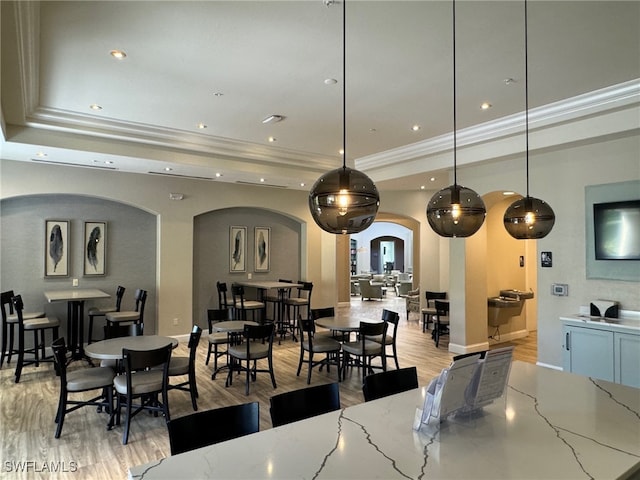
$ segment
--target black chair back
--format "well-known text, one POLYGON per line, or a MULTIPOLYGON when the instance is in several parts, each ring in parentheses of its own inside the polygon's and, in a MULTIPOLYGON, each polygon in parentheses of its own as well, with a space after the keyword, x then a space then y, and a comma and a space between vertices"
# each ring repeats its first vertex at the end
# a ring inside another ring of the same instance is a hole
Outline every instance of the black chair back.
POLYGON ((397 312, 385 309, 383 309, 382 316, 382 321, 390 323, 397 327, 399 320, 399 315, 397 312))
POLYGON ((426 291, 425 294, 426 301, 427 303, 427 307, 431 306, 432 305, 432 301, 439 300, 446 300, 447 298, 447 292, 442 292, 426 291))
POLYGON ((115 308, 116 306, 116 311, 121 311, 121 307, 122 301, 126 288, 122 286, 118 286, 116 290, 116 303, 115 308))
POLYGON ((218 281, 216 284, 218 296, 218 301, 219 309, 224 309, 229 307, 227 296, 227 283, 218 281))
POLYGON ((104 329, 105 339, 119 338, 129 336, 142 336, 144 329, 144 323, 126 324, 117 324, 105 324, 104 329))
POLYGON ((147 296, 147 291, 142 289, 137 289, 135 295, 135 311, 140 313, 138 322, 143 324, 144 318, 144 313, 147 296))
POLYGON ((434 303, 436 311, 438 316, 448 316, 450 307, 449 302, 445 302, 437 300, 435 300, 434 303))
POLYGON ((273 427, 275 427, 319 415, 341 409, 338 383, 330 383, 287 392, 271 397, 270 402, 270 413, 273 427))
POLYGON ((310 314, 311 318, 314 320, 321 318, 331 317, 335 317, 335 308, 333 307, 321 307, 323 308, 319 308, 311 309, 310 314))
POLYGON ((169 435, 171 456, 246 435, 259 432, 259 402, 252 402, 247 404, 234 405, 195 413, 171 420, 167 423, 169 435))
POLYGON ((209 335, 213 333, 213 325, 218 322, 230 320, 229 309, 225 308, 220 308, 218 309, 208 309, 207 311, 208 331, 209 335))
POLYGON ((372 374, 365 377, 362 389, 365 402, 413 389, 418 388, 418 380, 416 367, 405 368, 372 374))

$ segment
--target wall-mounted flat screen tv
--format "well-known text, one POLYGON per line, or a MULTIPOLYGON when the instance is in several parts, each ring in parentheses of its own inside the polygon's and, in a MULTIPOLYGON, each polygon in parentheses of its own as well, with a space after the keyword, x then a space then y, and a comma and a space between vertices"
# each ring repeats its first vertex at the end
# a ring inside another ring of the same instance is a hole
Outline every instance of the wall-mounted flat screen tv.
POLYGON ((595 256, 596 260, 640 260, 640 200, 636 200, 593 204, 595 256))

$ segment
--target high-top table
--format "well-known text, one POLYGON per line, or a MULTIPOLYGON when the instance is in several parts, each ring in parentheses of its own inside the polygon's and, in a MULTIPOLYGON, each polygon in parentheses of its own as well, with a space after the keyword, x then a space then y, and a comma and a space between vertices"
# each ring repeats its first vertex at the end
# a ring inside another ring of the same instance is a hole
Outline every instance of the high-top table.
MULTIPOLYGON (((269 290, 277 290, 278 296, 278 304, 275 312, 274 313, 274 320, 278 326, 279 330, 278 333, 282 333, 284 317, 284 294, 287 289, 302 287, 303 285, 298 283, 262 280, 250 280, 233 282, 246 287, 257 289, 257 298, 259 301, 264 302, 265 292, 269 290)), ((265 303, 264 317, 266 320, 266 305, 265 303)))
POLYGON ((629 478, 640 470, 640 390, 627 386, 601 381, 516 361, 512 366, 506 397, 484 408, 482 414, 466 421, 446 420, 438 431, 424 427, 417 432, 412 429, 416 406, 423 404, 424 388, 412 390, 181 454, 156 460, 129 470, 129 479, 223 478, 227 479, 268 478, 280 479, 287 478, 345 479, 354 478, 415 479, 550 479, 629 478))
POLYGON ((87 300, 112 297, 109 293, 103 291, 98 289, 89 289, 74 288, 70 289, 46 291, 44 293, 45 297, 49 303, 67 301, 67 334, 69 338, 68 348, 71 353, 70 360, 75 360, 87 358, 84 352, 84 302, 87 300))

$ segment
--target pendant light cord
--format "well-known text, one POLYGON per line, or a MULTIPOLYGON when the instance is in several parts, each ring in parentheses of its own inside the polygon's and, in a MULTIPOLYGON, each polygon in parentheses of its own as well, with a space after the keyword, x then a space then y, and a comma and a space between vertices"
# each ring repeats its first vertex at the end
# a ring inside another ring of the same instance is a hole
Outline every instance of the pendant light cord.
POLYGON ((456 9, 455 0, 453 0, 453 12, 452 17, 453 29, 453 150, 454 172, 454 186, 458 185, 457 184, 457 125, 456 90, 456 9))
POLYGON ((346 0, 343 0, 343 56, 342 60, 343 76, 343 97, 342 101, 343 113, 343 170, 346 170, 346 102, 346 0))
POLYGON ((526 191, 527 199, 529 196, 529 105, 528 82, 528 31, 527 0, 524 0, 524 14, 525 50, 525 140, 526 148, 525 152, 526 166, 526 191))

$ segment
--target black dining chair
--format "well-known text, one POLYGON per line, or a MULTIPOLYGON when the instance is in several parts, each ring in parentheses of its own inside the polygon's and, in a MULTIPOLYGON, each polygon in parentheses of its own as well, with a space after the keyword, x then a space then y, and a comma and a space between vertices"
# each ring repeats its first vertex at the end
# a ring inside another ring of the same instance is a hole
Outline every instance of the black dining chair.
POLYGON ((399 318, 399 313, 390 310, 383 309, 382 314, 382 321, 387 322, 387 332, 385 336, 376 336, 371 339, 384 345, 385 349, 385 356, 394 360, 396 369, 400 369, 397 352, 397 338, 399 318), (387 353, 387 347, 391 347, 391 354, 387 353))
POLYGON ((123 297, 126 289, 122 286, 118 286, 116 290, 116 301, 114 305, 103 307, 91 307, 88 312, 89 323, 88 327, 87 340, 88 344, 90 344, 94 341, 93 337, 93 333, 94 319, 97 317, 105 317, 107 313, 117 312, 121 312, 121 306, 123 297))
POLYGON ((317 366, 321 367, 326 366, 329 374, 331 365, 337 366, 338 378, 340 373, 340 359, 341 343, 333 338, 326 336, 315 336, 315 321, 311 319, 303 319, 299 314, 298 319, 298 324, 300 339, 300 355, 298 367, 296 375, 299 377, 303 363, 308 363, 307 384, 310 384, 312 369, 317 366), (321 355, 324 357, 319 360, 314 360, 314 355, 321 355))
POLYGON ((35 365, 37 368, 41 362, 54 362, 53 356, 47 357, 45 351, 45 333, 50 330, 52 333, 52 339, 57 339, 59 336, 59 329, 60 325, 59 320, 55 317, 40 317, 27 320, 23 318, 23 311, 24 305, 21 295, 16 295, 11 299, 17 316, 18 324, 18 346, 17 353, 18 357, 15 372, 15 383, 19 382, 23 368, 29 365, 35 365), (25 340, 26 332, 33 332, 33 348, 27 348, 25 340), (25 359, 25 354, 33 354, 33 359, 25 359))
POLYGON ((238 320, 247 320, 247 312, 250 311, 252 315, 252 320, 256 321, 256 312, 264 312, 265 308, 265 303, 255 300, 250 300, 245 298, 245 293, 243 285, 233 284, 231 288, 232 292, 233 307, 235 315, 234 318, 238 320))
POLYGON ((135 303, 134 310, 122 310, 115 312, 110 312, 105 314, 107 324, 124 323, 144 323, 144 314, 146 302, 148 294, 146 290, 142 289, 137 289, 134 296, 135 303))
POLYGON ((416 366, 372 374, 365 377, 362 389, 365 402, 402 392, 418 388, 418 379, 416 366))
POLYGON ((121 410, 124 405, 126 417, 122 440, 123 444, 127 445, 132 417, 144 410, 163 414, 166 422, 170 421, 170 416, 168 400, 168 374, 172 348, 172 343, 154 350, 140 351, 123 349, 123 356, 124 374, 116 376, 113 381, 116 394, 116 406, 109 423, 109 428, 113 427, 114 415, 116 425, 120 425, 121 410), (162 396, 162 400, 158 402, 158 396, 162 396), (136 399, 140 402, 134 405, 136 399))
POLYGON ((322 414, 341 409, 338 383, 328 383, 282 393, 271 397, 270 400, 270 414, 272 422, 272 426, 276 427, 322 414))
POLYGON ((249 394, 250 379, 256 380, 257 373, 261 372, 270 374, 273 388, 277 388, 274 372, 272 354, 274 333, 275 329, 273 322, 262 325, 245 325, 242 335, 245 341, 241 344, 228 346, 228 353, 230 361, 229 370, 225 386, 231 386, 234 372, 246 372, 246 379, 245 394, 249 394), (269 368, 257 369, 257 360, 267 360, 269 368), (241 364, 246 361, 245 367, 241 364))
POLYGON ((115 376, 114 370, 110 367, 86 368, 77 369, 67 372, 67 351, 65 340, 62 336, 52 342, 52 347, 56 369, 60 379, 60 388, 59 401, 55 420, 56 424, 55 439, 60 437, 66 414, 86 406, 96 406, 100 410, 110 413, 113 407, 113 380, 115 376), (101 393, 94 397, 87 399, 84 393, 98 389, 101 393), (70 399, 69 394, 80 394, 77 399, 70 399))
POLYGON ((197 404, 198 390, 197 391, 195 364, 196 351, 200 341, 202 330, 199 326, 195 325, 190 334, 188 345, 189 353, 189 357, 179 356, 172 356, 169 365, 169 378, 179 376, 188 376, 185 381, 175 384, 169 383, 168 390, 174 389, 189 392, 191 397, 192 404, 194 411, 198 410, 197 404))
POLYGON ((429 323, 434 322, 436 314, 435 303, 434 305, 435 300, 443 300, 447 299, 447 292, 426 291, 425 294, 426 303, 426 307, 421 310, 422 318, 422 328, 423 334, 428 328, 429 323))
POLYGON ((440 336, 449 334, 449 310, 450 306, 448 302, 438 300, 434 300, 436 312, 434 329, 432 335, 435 343, 437 349, 439 345, 440 336))
POLYGON ((218 369, 218 358, 227 355, 226 349, 221 351, 218 347, 227 345, 230 343, 229 334, 224 332, 214 332, 214 325, 217 323, 230 320, 228 308, 224 308, 220 309, 207 309, 208 335, 208 347, 205 365, 209 365, 210 358, 213 353, 214 365, 213 371, 216 372, 218 369))
POLYGON ((360 322, 358 333, 359 338, 351 342, 344 342, 342 345, 343 356, 342 365, 343 379, 346 378, 346 368, 354 365, 350 360, 352 356, 358 358, 357 366, 361 366, 363 370, 363 377, 373 371, 373 368, 380 368, 386 372, 386 363, 385 346, 382 344, 372 339, 378 336, 385 337, 387 328, 387 322, 380 322, 374 323, 364 322, 360 322), (372 366, 372 359, 376 357, 380 357, 382 362, 382 366, 372 366))
POLYGON ((167 424, 169 436, 171 455, 175 455, 210 445, 240 437, 259 431, 259 402, 253 402, 237 405, 233 405, 199 412, 172 419, 167 424))
MULTIPOLYGON (((0 354, 0 368, 4 362, 5 354, 7 357, 7 363, 10 363, 12 355, 18 353, 18 350, 14 347, 15 327, 18 323, 18 318, 13 306, 12 299, 15 295, 13 290, 11 290, 0 293, 2 322, 2 350, 0 354)), ((45 311, 37 311, 27 312, 23 311, 22 316, 24 320, 28 320, 45 317, 45 311)))

